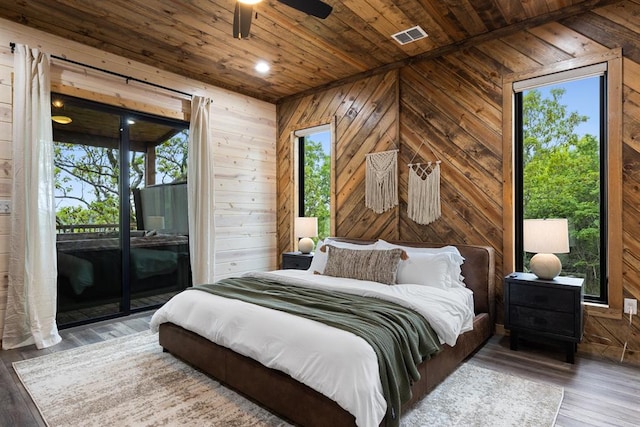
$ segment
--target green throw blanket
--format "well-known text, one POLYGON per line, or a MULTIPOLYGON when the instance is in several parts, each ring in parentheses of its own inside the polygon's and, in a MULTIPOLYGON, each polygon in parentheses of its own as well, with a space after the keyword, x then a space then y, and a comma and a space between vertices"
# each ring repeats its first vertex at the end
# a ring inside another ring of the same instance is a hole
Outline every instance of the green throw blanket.
POLYGON ((287 285, 261 278, 238 278, 222 279, 215 284, 199 285, 189 289, 201 290, 224 297, 243 301, 293 314, 323 323, 356 334, 368 342, 374 350, 377 356, 383 392, 387 405, 386 419, 388 425, 394 426, 399 424, 401 406, 411 398, 410 385, 421 377, 416 366, 440 351, 440 345, 436 334, 423 316, 403 306, 377 298, 364 297, 341 292, 328 291, 287 285))

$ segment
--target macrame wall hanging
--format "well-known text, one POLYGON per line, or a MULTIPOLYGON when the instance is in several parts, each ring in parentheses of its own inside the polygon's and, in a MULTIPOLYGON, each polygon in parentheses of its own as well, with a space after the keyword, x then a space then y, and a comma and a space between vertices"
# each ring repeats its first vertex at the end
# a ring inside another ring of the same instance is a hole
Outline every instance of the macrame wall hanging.
POLYGON ((398 184, 397 161, 397 155, 398 149, 376 153, 370 153, 366 155, 366 175, 365 206, 373 210, 375 213, 380 214, 398 205, 398 184))
POLYGON ((408 187, 408 217, 417 223, 423 225, 429 224, 437 219, 441 216, 440 189, 440 165, 441 161, 436 158, 435 163, 429 162, 425 164, 421 163, 412 163, 424 144, 424 141, 414 155, 408 165, 409 170, 408 187))

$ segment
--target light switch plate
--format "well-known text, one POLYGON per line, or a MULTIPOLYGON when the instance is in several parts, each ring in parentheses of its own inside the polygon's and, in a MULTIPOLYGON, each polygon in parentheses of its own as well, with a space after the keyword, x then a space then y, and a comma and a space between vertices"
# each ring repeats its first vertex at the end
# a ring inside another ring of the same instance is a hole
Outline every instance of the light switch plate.
POLYGON ((11 212, 11 201, 9 200, 0 200, 0 214, 10 214, 11 212))

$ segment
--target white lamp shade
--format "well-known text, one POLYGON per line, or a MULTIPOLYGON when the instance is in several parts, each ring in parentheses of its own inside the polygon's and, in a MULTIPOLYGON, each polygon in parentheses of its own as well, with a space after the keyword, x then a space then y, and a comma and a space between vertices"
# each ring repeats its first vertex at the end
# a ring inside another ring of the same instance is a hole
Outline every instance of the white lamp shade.
POLYGON ((562 265, 555 253, 569 253, 568 224, 567 219, 526 219, 523 223, 523 251, 535 253, 530 262, 530 270, 537 276, 542 279, 551 280, 561 273, 562 265))
POLYGON ((153 230, 164 229, 165 227, 165 220, 164 216, 146 216, 144 219, 144 226, 146 230, 153 230))
POLYGON ((295 233, 296 237, 301 238, 298 243, 299 250, 303 253, 310 253, 314 247, 314 241, 309 237, 316 237, 318 233, 317 230, 317 217, 297 217, 295 220, 295 233))
POLYGON ((534 253, 569 253, 568 223, 567 219, 525 219, 523 223, 523 247, 524 251, 534 253))
POLYGON ((299 238, 310 237, 316 237, 318 233, 317 221, 317 217, 296 217, 295 220, 295 236, 299 238))

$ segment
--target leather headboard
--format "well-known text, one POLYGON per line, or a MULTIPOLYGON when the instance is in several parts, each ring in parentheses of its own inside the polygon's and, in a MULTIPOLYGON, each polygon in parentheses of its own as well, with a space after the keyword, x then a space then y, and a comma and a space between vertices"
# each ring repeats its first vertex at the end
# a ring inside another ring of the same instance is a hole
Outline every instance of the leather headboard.
MULTIPOLYGON (((495 268, 494 251, 493 247, 461 244, 450 244, 449 245, 456 246, 465 260, 461 268, 464 278, 465 285, 474 292, 474 306, 476 314, 485 313, 489 313, 493 323, 495 320, 495 268)), ((408 246, 417 247, 440 247, 448 245, 442 243, 420 242, 390 241, 392 243, 408 246)), ((376 242, 374 240, 370 240, 347 238, 331 238, 333 239, 346 242, 365 244, 376 242)))

